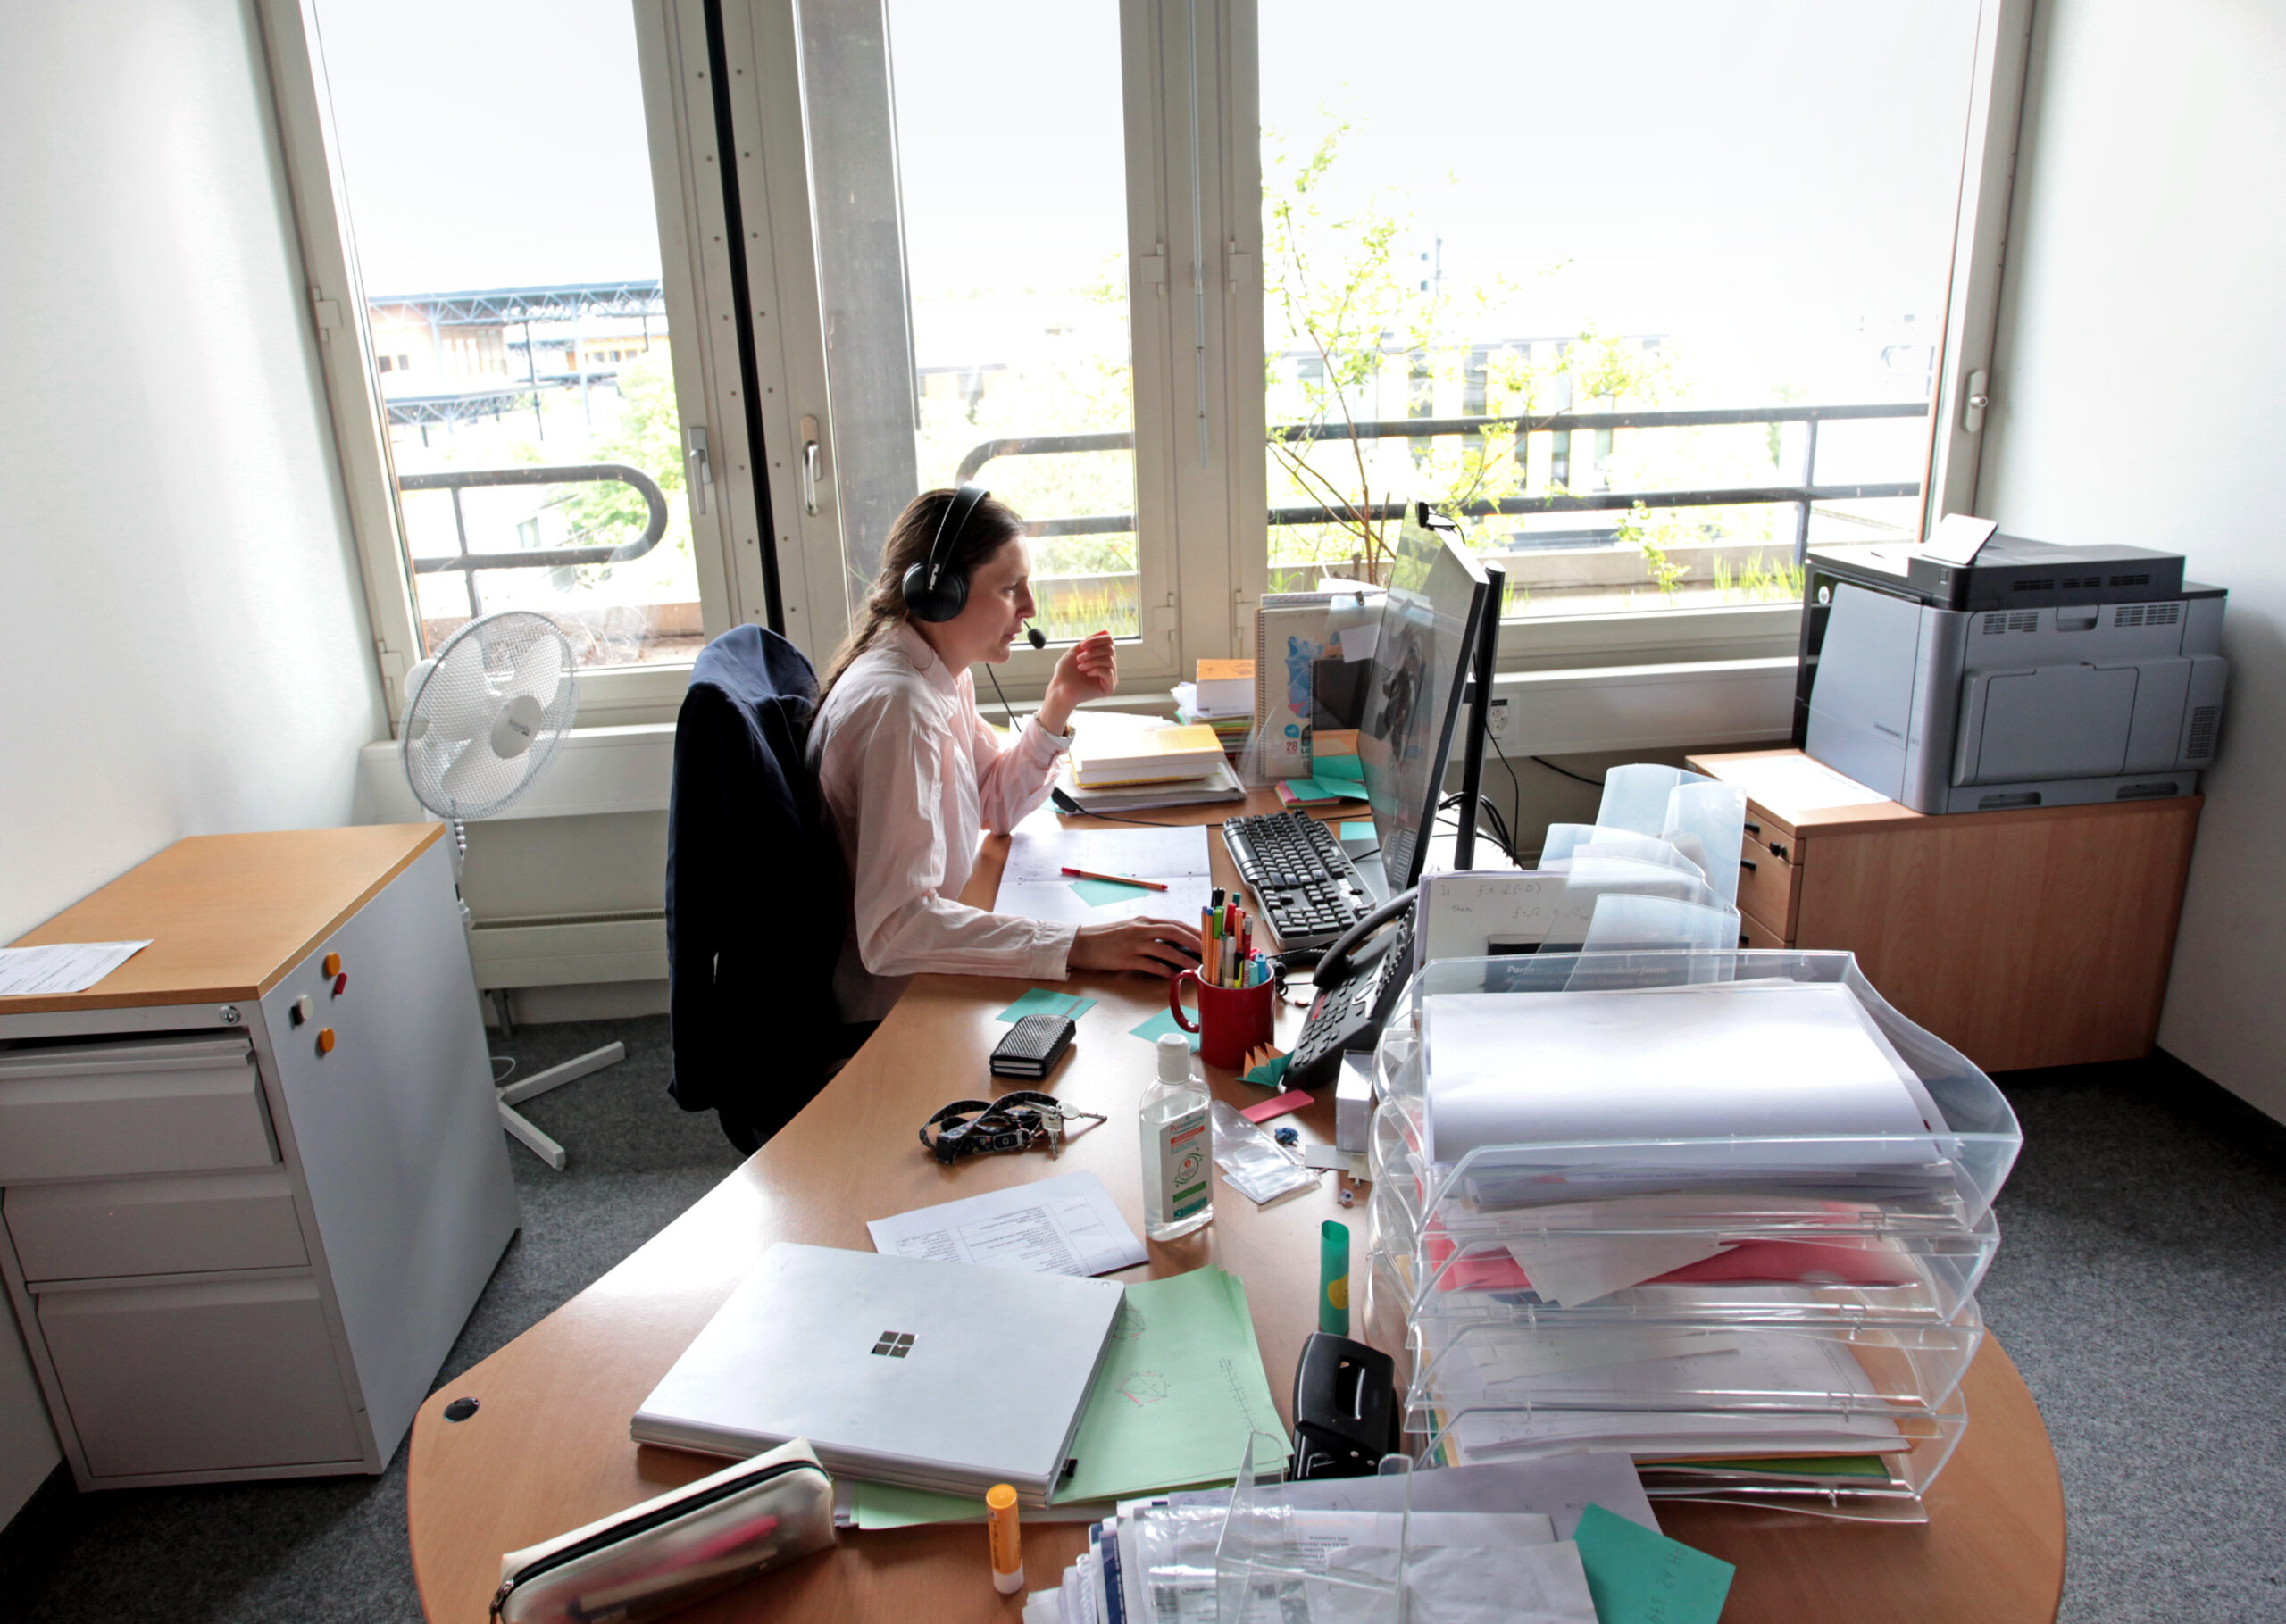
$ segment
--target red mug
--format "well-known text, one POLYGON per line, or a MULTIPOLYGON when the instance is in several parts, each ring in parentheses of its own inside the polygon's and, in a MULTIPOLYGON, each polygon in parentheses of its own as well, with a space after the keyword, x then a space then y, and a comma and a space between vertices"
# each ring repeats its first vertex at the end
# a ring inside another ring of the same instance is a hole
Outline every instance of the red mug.
POLYGON ((1198 1054, 1207 1064, 1235 1070, 1242 1069, 1247 1050, 1272 1043, 1274 1012, 1274 982, 1267 979, 1255 986, 1239 988, 1222 987, 1202 980, 1195 970, 1184 970, 1169 983, 1170 1006, 1177 1023, 1187 1032, 1201 1033, 1198 1054), (1189 1020, 1181 995, 1185 982, 1197 988, 1198 1023, 1189 1020))

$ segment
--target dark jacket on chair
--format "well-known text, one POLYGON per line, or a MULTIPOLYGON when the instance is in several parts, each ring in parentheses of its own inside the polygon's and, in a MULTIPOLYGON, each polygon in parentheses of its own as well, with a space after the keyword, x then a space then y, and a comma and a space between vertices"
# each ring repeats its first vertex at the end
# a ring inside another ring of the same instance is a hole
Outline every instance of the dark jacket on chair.
POLYGON ((789 1120, 822 1086, 834 1062, 855 1050, 855 1036, 840 1029, 831 980, 845 931, 848 893, 838 845, 825 821, 805 751, 818 686, 810 661, 781 636, 742 625, 701 651, 677 723, 669 818, 665 898, 673 1066, 669 1091, 686 1111, 717 1110, 732 1144, 749 1151, 789 1120))

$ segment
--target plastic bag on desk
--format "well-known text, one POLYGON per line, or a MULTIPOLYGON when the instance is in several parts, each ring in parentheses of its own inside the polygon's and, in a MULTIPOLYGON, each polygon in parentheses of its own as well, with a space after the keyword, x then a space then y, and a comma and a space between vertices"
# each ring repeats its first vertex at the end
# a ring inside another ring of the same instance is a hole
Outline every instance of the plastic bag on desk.
POLYGON ((1322 1173, 1303 1165, 1297 1154, 1277 1144, 1260 1126, 1247 1120, 1227 1103, 1216 1100, 1211 1109, 1214 1156, 1226 1185, 1260 1205, 1317 1185, 1322 1173))

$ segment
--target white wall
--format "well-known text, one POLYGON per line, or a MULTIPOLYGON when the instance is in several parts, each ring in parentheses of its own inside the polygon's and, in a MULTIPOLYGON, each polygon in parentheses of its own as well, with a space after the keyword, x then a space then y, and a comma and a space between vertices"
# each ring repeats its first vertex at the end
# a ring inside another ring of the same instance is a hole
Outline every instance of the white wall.
MULTIPOLYGON (((360 745, 385 730, 254 24, 241 0, 76 0, 71 5, 0 5, 0 942, 10 939, 184 834, 349 822, 360 745)), ((12 1327, 0 1319, 0 1519, 11 1515, 57 1458, 12 1327)))
POLYGON ((2160 1037, 2166 1049, 2274 1116, 2286 1120, 2286 867, 2277 851, 2286 791, 2286 533, 2280 516, 2286 451, 2286 9, 2247 0, 2040 0, 2017 183, 1990 424, 1976 511, 2037 539, 2145 545, 2183 551, 2193 576, 2230 588, 2225 644, 2233 665, 2220 762, 2212 773, 2160 1037))

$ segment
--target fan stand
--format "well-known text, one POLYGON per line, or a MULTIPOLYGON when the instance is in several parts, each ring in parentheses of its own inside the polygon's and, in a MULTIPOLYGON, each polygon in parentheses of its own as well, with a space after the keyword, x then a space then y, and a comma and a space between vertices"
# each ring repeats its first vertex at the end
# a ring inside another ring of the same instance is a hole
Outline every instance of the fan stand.
MULTIPOLYGON (((622 1061, 626 1055, 623 1044, 616 1042, 496 1089, 497 1109, 505 1130, 558 1172, 565 1170, 567 1151, 524 1118, 514 1107, 522 1102, 622 1061)), ((502 1008, 505 1028, 505 999, 503 995, 502 1008)))
MULTIPOLYGON (((623 1043, 615 1042, 496 1089, 496 1108, 505 1131, 557 1172, 564 1170, 569 1157, 566 1149, 531 1123, 514 1108, 521 1103, 622 1061, 626 1054, 623 1043)), ((503 1037, 513 1038, 515 1033, 506 987, 496 991, 503 1037)), ((457 854, 464 862, 466 852, 465 827, 460 819, 448 820, 457 854)), ((460 904, 465 929, 471 922, 468 906, 464 900, 460 904)))

